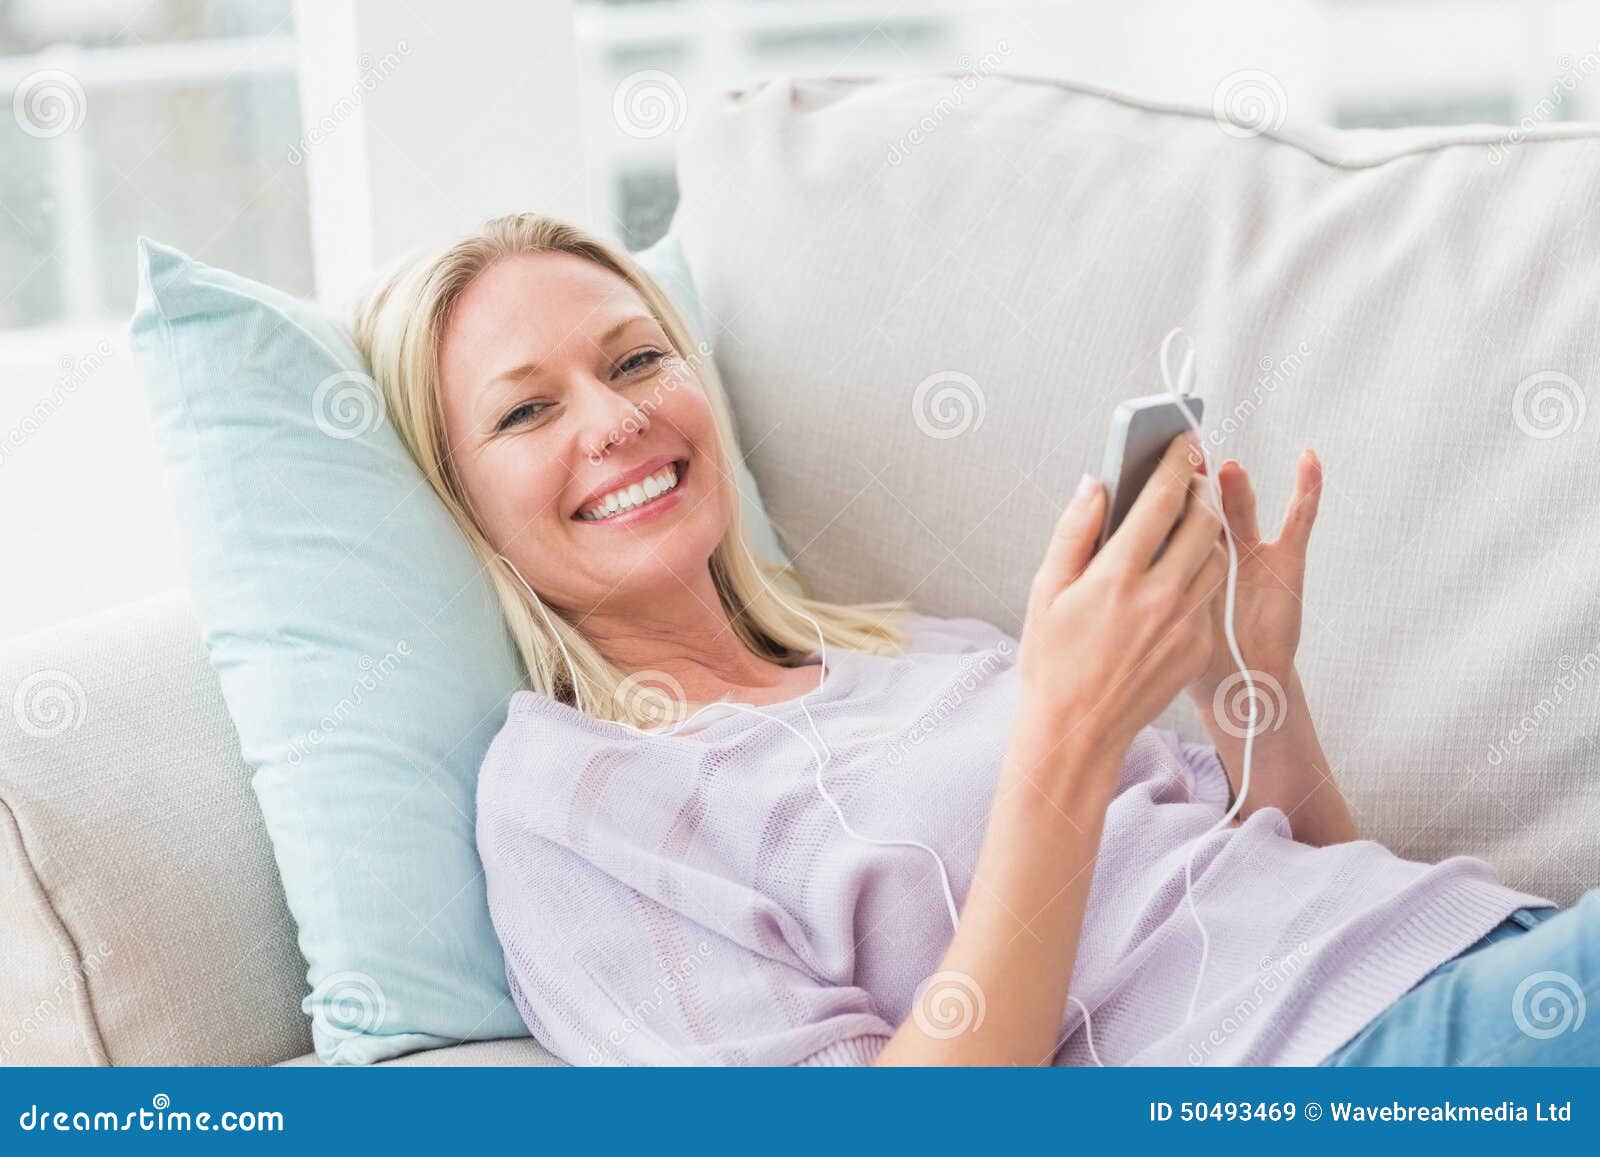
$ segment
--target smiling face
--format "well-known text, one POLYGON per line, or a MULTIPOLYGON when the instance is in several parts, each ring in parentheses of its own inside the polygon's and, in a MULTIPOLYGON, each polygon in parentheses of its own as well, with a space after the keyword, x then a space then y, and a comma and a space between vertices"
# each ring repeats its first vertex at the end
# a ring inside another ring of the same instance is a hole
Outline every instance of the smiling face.
POLYGON ((438 352, 444 430, 458 476, 488 541, 511 561, 541 597, 570 612, 623 608, 676 585, 703 588, 711 554, 730 525, 731 502, 710 403, 698 380, 639 294, 616 273, 571 253, 549 252, 502 258, 478 275, 458 299, 438 352))

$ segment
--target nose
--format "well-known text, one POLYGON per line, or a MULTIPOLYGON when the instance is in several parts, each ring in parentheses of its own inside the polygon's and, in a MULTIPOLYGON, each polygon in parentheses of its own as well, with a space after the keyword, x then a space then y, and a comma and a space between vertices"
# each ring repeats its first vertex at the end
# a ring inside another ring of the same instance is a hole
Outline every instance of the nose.
POLYGON ((641 439, 650 429, 650 419, 645 411, 606 383, 593 379, 587 379, 575 388, 568 404, 575 414, 578 445, 591 463, 598 463, 612 446, 626 446, 641 439))

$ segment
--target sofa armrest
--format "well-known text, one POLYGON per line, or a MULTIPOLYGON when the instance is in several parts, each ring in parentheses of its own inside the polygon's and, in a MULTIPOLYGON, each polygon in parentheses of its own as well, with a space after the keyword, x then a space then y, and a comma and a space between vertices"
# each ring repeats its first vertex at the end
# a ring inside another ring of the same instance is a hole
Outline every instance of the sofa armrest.
POLYGON ((312 1047, 310 1021, 301 1010, 307 974, 257 800, 188 593, 180 590, 0 642, 0 692, 9 708, 0 716, 0 1064, 262 1065, 298 1055, 312 1047))

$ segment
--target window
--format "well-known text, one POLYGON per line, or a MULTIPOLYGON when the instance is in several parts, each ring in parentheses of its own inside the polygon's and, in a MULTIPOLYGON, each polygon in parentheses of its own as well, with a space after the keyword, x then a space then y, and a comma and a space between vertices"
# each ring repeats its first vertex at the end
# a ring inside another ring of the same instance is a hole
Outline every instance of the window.
POLYGON ((305 177, 283 146, 297 135, 299 110, 288 0, 163 0, 103 5, 35 0, 0 8, 0 68, 13 113, 0 124, 0 330, 127 317, 135 292, 135 237, 148 234, 218 264, 302 293, 312 287, 305 177))
POLYGON ((0 596, 0 638, 186 584, 181 556, 140 384, 122 332, 136 294, 136 239, 141 233, 300 294, 313 288, 306 176, 287 151, 301 124, 289 0, 137 0, 93 4, 80 0, 20 0, 0 7, 0 79, 10 103, 0 115, 0 508, 7 510, 7 576, 0 596))

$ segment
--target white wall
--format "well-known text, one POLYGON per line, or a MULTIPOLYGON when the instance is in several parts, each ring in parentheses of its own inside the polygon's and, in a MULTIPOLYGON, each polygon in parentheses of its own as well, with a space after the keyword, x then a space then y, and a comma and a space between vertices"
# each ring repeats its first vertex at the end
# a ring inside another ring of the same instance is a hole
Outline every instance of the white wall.
POLYGON ((584 221, 589 215, 588 173, 584 157, 572 0, 541 0, 534 4, 508 4, 500 0, 295 0, 297 35, 302 48, 301 85, 318 295, 341 298, 375 265, 410 247, 459 232, 486 218, 535 206, 555 216, 584 221))

